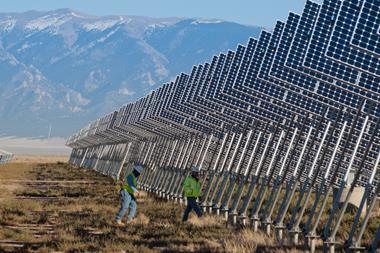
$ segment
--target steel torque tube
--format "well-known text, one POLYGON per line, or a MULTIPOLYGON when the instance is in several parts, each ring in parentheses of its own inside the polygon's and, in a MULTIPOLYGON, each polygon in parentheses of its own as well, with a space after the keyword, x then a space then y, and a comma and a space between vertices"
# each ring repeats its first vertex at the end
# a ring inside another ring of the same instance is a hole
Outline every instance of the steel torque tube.
POLYGON ((154 192, 158 183, 159 178, 160 178, 163 171, 163 166, 164 168, 171 158, 172 154, 173 154, 175 149, 178 142, 178 138, 176 137, 175 136, 172 140, 168 140, 167 147, 164 156, 162 156, 161 160, 158 161, 157 167, 152 174, 149 184, 149 192, 154 192), (170 149, 172 149, 172 152, 169 152, 170 149))
POLYGON ((181 145, 181 147, 178 152, 175 160, 173 160, 173 163, 168 166, 166 166, 158 188, 157 193, 160 197, 163 197, 163 191, 165 188, 168 182, 168 178, 173 178, 169 175, 176 173, 178 169, 178 165, 186 152, 188 147, 189 147, 191 140, 191 136, 187 135, 184 139, 183 141, 183 145, 181 145))
POLYGON ((171 165, 174 160, 175 154, 176 149, 178 144, 181 142, 181 138, 176 138, 178 139, 175 139, 172 149, 172 151, 169 156, 166 162, 163 163, 158 169, 158 174, 155 178, 155 180, 152 186, 152 191, 155 193, 157 193, 160 183, 162 182, 161 179, 167 167, 171 165))

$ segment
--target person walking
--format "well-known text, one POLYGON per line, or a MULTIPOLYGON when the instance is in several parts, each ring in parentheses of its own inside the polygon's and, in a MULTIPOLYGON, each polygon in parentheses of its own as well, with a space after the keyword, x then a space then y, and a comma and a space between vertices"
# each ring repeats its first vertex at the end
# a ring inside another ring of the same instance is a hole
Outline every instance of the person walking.
POLYGON ((201 193, 201 188, 199 180, 199 169, 197 166, 193 166, 192 169, 191 175, 186 178, 184 182, 184 194, 187 199, 187 206, 184 212, 182 221, 187 221, 190 213, 193 209, 195 211, 198 217, 202 217, 204 215, 203 214, 197 202, 197 198, 200 197, 201 193))
POLYGON ((120 191, 121 205, 121 207, 116 217, 116 221, 117 225, 122 226, 126 225, 121 221, 127 212, 128 208, 129 208, 128 218, 127 220, 127 224, 129 224, 135 216, 137 208, 137 204, 135 195, 139 195, 139 191, 137 189, 137 179, 143 171, 143 167, 140 165, 136 165, 133 170, 131 174, 129 174, 126 178, 126 183, 122 188, 120 191))

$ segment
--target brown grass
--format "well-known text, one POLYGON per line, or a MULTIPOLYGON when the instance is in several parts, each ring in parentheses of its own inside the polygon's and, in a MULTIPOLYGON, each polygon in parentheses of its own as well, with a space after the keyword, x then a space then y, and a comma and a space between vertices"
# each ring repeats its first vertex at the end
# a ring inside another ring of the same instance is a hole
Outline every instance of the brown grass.
POLYGON ((8 163, 10 164, 6 164, 0 165, 0 180, 18 180, 22 179, 23 180, 28 179, 30 178, 29 174, 33 169, 35 166, 35 164, 14 163, 13 163, 8 163))
POLYGON ((189 218, 188 223, 194 226, 194 227, 203 228, 217 226, 224 223, 224 221, 222 217, 220 216, 211 216, 207 215, 200 218, 194 215, 191 215, 189 218))
POLYGON ((150 219, 148 217, 141 213, 140 213, 138 214, 137 214, 135 218, 132 220, 131 224, 134 225, 146 226, 150 223, 150 219))
POLYGON ((11 163, 50 163, 63 162, 67 162, 69 158, 69 156, 67 155, 15 155, 11 163))
POLYGON ((258 242, 259 243, 264 245, 267 244, 274 244, 273 240, 268 239, 266 236, 260 233, 254 233, 252 230, 248 229, 244 229, 238 233, 234 235, 230 239, 226 240, 223 242, 227 252, 236 253, 245 253, 252 252, 256 251, 258 242))
MULTIPOLYGON (((255 233, 249 228, 228 227, 221 217, 207 215, 199 220, 193 213, 186 223, 180 222, 184 206, 158 199, 154 196, 141 191, 138 201, 137 217, 125 228, 117 227, 114 222, 115 215, 119 207, 119 183, 93 171, 76 169, 62 163, 44 164, 18 164, 14 163, 0 169, 5 172, 3 183, 7 181, 21 178, 29 180, 27 185, 23 182, 13 182, 1 186, 6 192, 3 196, 3 201, 0 206, 0 236, 0 240, 7 239, 39 243, 39 246, 25 245, 23 252, 28 252, 33 249, 37 252, 140 252, 144 253, 165 252, 253 252, 304 252, 300 250, 288 245, 280 246, 278 242, 260 232, 255 233), (42 198, 56 196, 57 200, 15 200, 15 196, 22 197, 38 196, 42 198), (32 225, 42 227, 42 236, 36 238, 36 231, 31 229, 32 225), (28 225, 30 228, 9 228, 9 226, 28 225), (54 233, 50 234, 43 226, 47 227, 52 226, 54 233), (36 180, 45 182, 36 184, 36 180), (21 189, 17 184, 22 185, 21 189)), ((0 247, 0 253, 8 249, 0 247)), ((376 223, 370 228, 376 230, 376 223)), ((349 226, 344 226, 345 233, 349 226)))

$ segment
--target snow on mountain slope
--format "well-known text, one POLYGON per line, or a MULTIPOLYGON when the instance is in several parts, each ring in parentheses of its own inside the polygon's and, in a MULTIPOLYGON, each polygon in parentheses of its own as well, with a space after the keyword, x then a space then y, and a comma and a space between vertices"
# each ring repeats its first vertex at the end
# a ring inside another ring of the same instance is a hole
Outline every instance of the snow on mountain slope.
POLYGON ((98 17, 80 13, 67 8, 53 11, 45 12, 30 11, 23 13, 0 13, 0 88, 0 134, 23 136, 35 136, 46 135, 48 125, 52 125, 52 135, 65 137, 89 121, 124 104, 144 95, 182 72, 189 72, 193 64, 210 60, 213 54, 235 48, 238 43, 246 43, 249 37, 257 37, 261 28, 241 25, 219 20, 172 18, 154 18, 130 16, 114 16, 98 17))
POLYGON ((105 20, 100 20, 93 22, 84 23, 83 26, 85 30, 90 31, 92 30, 103 31, 112 27, 118 24, 122 24, 124 23, 128 24, 131 20, 130 18, 127 18, 125 21, 123 17, 118 17, 120 18, 116 18, 105 20))

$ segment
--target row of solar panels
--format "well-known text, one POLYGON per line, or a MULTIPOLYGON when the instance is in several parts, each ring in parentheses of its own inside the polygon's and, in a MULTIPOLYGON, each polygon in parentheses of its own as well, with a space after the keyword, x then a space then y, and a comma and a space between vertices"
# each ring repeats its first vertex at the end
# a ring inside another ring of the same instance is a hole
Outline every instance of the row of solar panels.
POLYGON ((0 150, 0 164, 4 164, 10 162, 13 158, 13 154, 3 150, 0 150))
MULTIPOLYGON (((302 16, 291 12, 286 23, 278 21, 273 32, 263 31, 258 39, 251 38, 246 45, 238 45, 236 50, 214 56, 210 62, 194 66, 190 74, 183 73, 145 97, 95 121, 68 139, 67 145, 75 149, 102 144, 135 141, 159 135, 170 137, 187 132, 215 133, 220 139, 226 129, 237 125, 241 127, 259 122, 259 129, 263 129, 267 121, 289 123, 293 117, 297 117, 297 123, 306 117, 308 128, 324 117, 324 127, 335 118, 339 109, 346 108, 340 120, 340 126, 347 120, 349 127, 356 110, 362 110, 354 135, 358 137, 366 116, 371 116, 359 149, 359 154, 364 151, 374 126, 374 122, 380 115, 380 101, 379 24, 379 12, 378 1, 347 1, 329 0, 319 4, 307 0, 302 16)), ((372 164, 379 151, 379 134, 377 132, 372 147, 367 164, 372 164)), ((349 147, 352 153, 355 147, 353 139, 349 147)), ((348 135, 349 128, 343 138, 348 135)))

